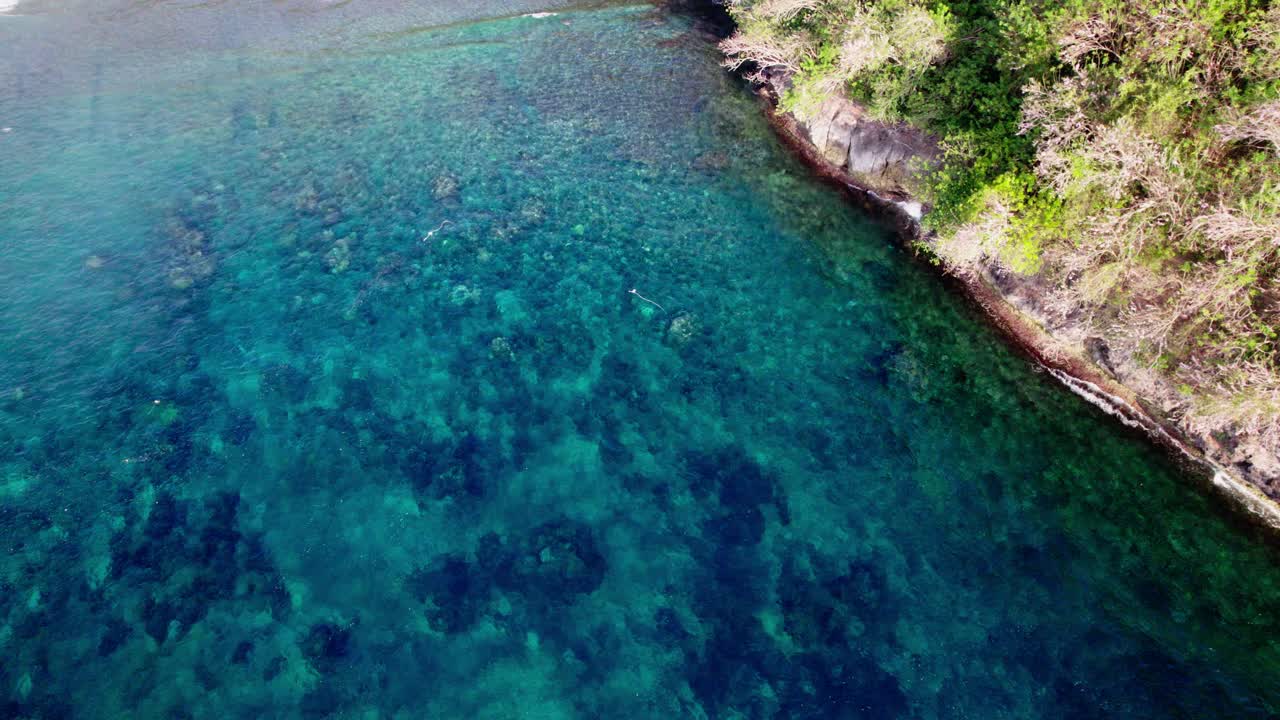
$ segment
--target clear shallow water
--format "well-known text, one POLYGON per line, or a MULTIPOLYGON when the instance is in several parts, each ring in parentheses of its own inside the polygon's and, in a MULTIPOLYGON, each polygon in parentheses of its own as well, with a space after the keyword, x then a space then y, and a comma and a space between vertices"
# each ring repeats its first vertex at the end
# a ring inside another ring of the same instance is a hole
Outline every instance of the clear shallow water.
POLYGON ((57 14, 0 22, 0 157, 0 688, 10 717, 904 718, 1267 717, 1278 707, 1280 576, 1273 554, 1229 524, 1161 457, 1017 359, 924 269, 786 155, 689 22, 636 6, 423 28, 436 6, 303 22, 261 44, 210 30, 238 26, 231 11, 157 4, 62 54, 85 20, 57 14), (187 19, 193 47, 127 41, 187 19))

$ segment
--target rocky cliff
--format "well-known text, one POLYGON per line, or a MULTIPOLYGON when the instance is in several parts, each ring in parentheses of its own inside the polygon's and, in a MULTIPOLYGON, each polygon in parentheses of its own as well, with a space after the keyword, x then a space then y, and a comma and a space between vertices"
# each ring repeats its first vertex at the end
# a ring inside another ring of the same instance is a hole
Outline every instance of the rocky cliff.
MULTIPOLYGON (((972 269, 949 273, 1009 337, 1069 388, 1130 426, 1139 428, 1189 462, 1210 488, 1262 524, 1280 531, 1280 457, 1246 435, 1227 437, 1200 432, 1175 416, 1183 398, 1169 380, 1133 358, 1114 351, 1107 338, 1087 332, 1084 325, 1055 315, 1046 308, 1047 289, 1042 278, 1011 273, 995 262, 981 261, 972 269)), ((913 127, 875 121, 856 103, 843 98, 830 98, 803 116, 778 110, 778 100, 786 90, 788 77, 773 74, 759 91, 766 100, 774 126, 785 140, 822 175, 845 186, 858 200, 895 221, 907 241, 929 245, 932 239, 918 221, 928 209, 920 203, 923 176, 941 157, 936 139, 913 127)))

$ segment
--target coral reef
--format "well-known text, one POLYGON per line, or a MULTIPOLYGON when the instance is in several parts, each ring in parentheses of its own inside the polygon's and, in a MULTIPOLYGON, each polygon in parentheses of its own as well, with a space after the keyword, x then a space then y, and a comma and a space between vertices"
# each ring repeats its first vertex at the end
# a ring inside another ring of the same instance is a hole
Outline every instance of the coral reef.
MULTIPOLYGON (((1117 716, 1265 717, 1276 712, 1280 583, 1269 551, 1216 515, 1163 458, 1030 368, 876 224, 818 181, 773 139, 754 99, 721 69, 698 24, 643 5, 421 29, 422 4, 376 4, 376 26, 289 36, 309 50, 292 54, 236 34, 235 48, 193 55, 102 47, 102 92, 57 101, 45 94, 60 78, 22 76, 39 102, 15 102, 14 128, 49 128, 7 148, 0 180, 18 179, 0 229, 0 652, 0 716, 29 718, 306 717, 1068 718, 1104 711, 1117 716), (436 198, 432 185, 447 172, 458 195, 436 198), (84 238, 106 264, 86 270, 84 238), (178 292, 168 282, 175 267, 192 283, 178 292)), ((130 27, 155 13, 191 18, 201 42, 224 36, 196 19, 247 25, 261 7, 133 8, 130 27)), ((352 9, 290 14, 290 28, 309 28, 352 9)), ((0 56, 31 43, 0 26, 0 56)), ((72 20, 53 13, 35 36, 72 20)))

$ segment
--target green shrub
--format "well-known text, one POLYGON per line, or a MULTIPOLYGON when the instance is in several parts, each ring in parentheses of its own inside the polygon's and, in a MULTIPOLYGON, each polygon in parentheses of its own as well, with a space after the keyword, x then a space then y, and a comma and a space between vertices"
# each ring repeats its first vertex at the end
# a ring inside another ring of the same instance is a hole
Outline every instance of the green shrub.
POLYGON ((727 54, 789 73, 794 84, 783 105, 802 117, 831 95, 843 94, 863 103, 875 118, 908 121, 942 138, 942 164, 927 179, 928 224, 938 233, 937 253, 952 265, 992 260, 1021 273, 1044 273, 1058 288, 1052 302, 1066 316, 1095 318, 1117 349, 1145 358, 1198 393, 1198 402, 1218 426, 1234 423, 1264 432, 1280 448, 1280 420, 1251 415, 1277 402, 1237 402, 1251 391, 1280 397, 1280 2, 1260 0, 738 0, 730 7, 746 36, 771 49, 784 48, 791 54, 782 60, 727 43, 727 54))

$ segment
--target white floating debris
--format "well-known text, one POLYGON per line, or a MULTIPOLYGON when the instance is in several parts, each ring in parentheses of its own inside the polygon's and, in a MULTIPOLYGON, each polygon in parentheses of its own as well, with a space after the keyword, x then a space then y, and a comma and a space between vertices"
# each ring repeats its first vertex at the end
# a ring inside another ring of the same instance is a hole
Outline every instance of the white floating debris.
MULTIPOLYGON (((530 13, 523 15, 523 17, 536 18, 540 19, 541 18, 553 17, 558 15, 558 13, 550 12, 536 12, 534 13, 530 13)), ((0 0, 0 3, 2 3, 6 0, 0 0)))

